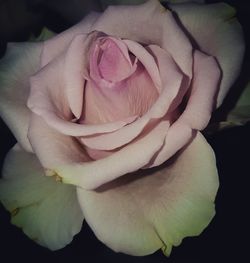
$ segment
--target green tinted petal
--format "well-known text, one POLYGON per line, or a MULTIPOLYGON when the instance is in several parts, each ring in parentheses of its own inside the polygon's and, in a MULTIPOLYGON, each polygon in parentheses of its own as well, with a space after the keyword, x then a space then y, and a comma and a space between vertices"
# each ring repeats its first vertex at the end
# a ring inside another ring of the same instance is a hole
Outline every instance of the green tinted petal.
POLYGON ((3 204, 11 213, 11 222, 22 229, 26 235, 38 243, 53 250, 60 249, 72 241, 73 236, 80 231, 83 219, 83 215, 81 211, 77 200, 75 187, 63 184, 57 181, 53 178, 44 176, 43 171, 35 155, 23 151, 16 145, 8 154, 3 167, 3 177, 0 181, 0 200, 3 204))
POLYGON ((215 214, 214 203, 215 196, 218 188, 218 178, 215 159, 211 148, 201 134, 198 134, 191 144, 171 163, 158 167, 157 169, 145 170, 136 174, 126 175, 117 180, 102 186, 96 191, 89 191, 78 188, 78 198, 86 220, 98 238, 104 243, 112 249, 116 251, 139 256, 150 254, 161 248, 166 255, 169 255, 173 246, 178 246, 184 237, 199 235, 209 223, 215 214))

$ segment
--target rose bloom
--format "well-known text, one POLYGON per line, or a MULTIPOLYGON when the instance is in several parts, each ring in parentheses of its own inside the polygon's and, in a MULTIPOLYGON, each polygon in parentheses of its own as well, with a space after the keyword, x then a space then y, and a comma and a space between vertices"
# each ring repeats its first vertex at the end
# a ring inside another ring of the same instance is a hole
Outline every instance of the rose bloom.
POLYGON ((170 254, 172 247, 179 245, 184 237, 199 235, 215 215, 214 201, 218 186, 218 176, 213 151, 199 131, 207 126, 213 110, 220 105, 239 72, 244 49, 241 28, 234 16, 234 9, 223 3, 207 5, 190 3, 171 5, 166 9, 157 1, 152 0, 138 6, 111 6, 102 14, 92 13, 74 27, 46 41, 37 43, 10 43, 1 65, 0 114, 17 139, 17 143, 10 151, 5 159, 0 187, 0 198, 3 204, 12 214, 12 223, 22 228, 24 233, 41 245, 54 250, 64 247, 80 231, 84 218, 99 239, 113 250, 133 255, 147 255, 161 248, 166 255, 170 254))

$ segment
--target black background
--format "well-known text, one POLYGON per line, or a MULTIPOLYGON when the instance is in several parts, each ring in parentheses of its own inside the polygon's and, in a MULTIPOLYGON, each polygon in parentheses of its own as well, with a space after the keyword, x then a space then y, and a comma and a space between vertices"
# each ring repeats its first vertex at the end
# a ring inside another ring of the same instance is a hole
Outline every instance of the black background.
MULTIPOLYGON (((152 255, 143 257, 134 257, 114 252, 97 240, 89 227, 84 223, 82 230, 74 239, 70 245, 59 251, 53 252, 36 244, 24 235, 21 230, 10 224, 10 216, 0 205, 0 260, 11 262, 15 260, 23 261, 56 261, 74 262, 78 260, 85 262, 159 262, 185 263, 192 262, 250 262, 248 250, 249 242, 249 192, 250 132, 250 122, 242 126, 228 129, 207 137, 216 154, 220 180, 220 187, 216 201, 217 214, 209 226, 199 237, 185 238, 179 247, 174 248, 170 258, 166 258, 160 251, 152 255)), ((7 41, 25 41, 30 33, 37 34, 44 25, 53 30, 59 32, 67 28, 75 22, 52 6, 48 7, 42 0, 19 0, 8 1, 0 0, 0 50, 3 55, 7 41)), ((214 119, 219 119, 226 111, 232 107, 243 88, 250 79, 249 75, 250 71, 249 46, 250 38, 250 2, 236 0, 234 1, 224 1, 236 7, 238 18, 243 27, 247 45, 247 50, 241 74, 227 98, 223 107, 216 112, 214 119)), ((1 165, 8 150, 15 144, 15 139, 0 118, 0 161, 1 165)))

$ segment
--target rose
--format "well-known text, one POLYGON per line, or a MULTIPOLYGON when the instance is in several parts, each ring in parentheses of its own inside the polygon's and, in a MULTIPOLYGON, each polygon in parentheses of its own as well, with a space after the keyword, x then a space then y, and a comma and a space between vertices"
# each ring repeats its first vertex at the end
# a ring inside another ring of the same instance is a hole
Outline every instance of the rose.
POLYGON ((243 47, 238 21, 225 22, 233 16, 233 9, 223 4, 205 6, 192 4, 172 5, 179 18, 175 18, 170 10, 166 10, 156 1, 150 1, 142 5, 111 7, 101 15, 91 14, 76 26, 44 43, 10 45, 3 63, 11 63, 12 67, 5 72, 1 93, 1 115, 16 137, 19 145, 15 146, 7 156, 1 184, 1 201, 13 214, 12 222, 23 228, 24 232, 39 243, 52 249, 58 249, 70 242, 74 234, 80 231, 83 215, 99 239, 114 250, 136 255, 148 254, 160 248, 168 255, 173 245, 178 245, 184 237, 198 234, 207 226, 214 214, 214 199, 218 185, 216 168, 212 150, 198 131, 206 127, 215 103, 219 106, 236 76, 241 63, 243 47), (160 166, 178 151, 178 155, 170 162, 160 166), (204 22, 209 30, 203 31, 204 22), (199 19, 199 23, 194 24, 194 19, 199 19), (15 78, 10 79, 9 71, 15 78), (55 182, 53 178, 64 183, 55 182), (39 176, 45 174, 52 177, 39 176), (195 44, 191 45, 190 38, 195 44), (154 166, 158 168, 147 169, 154 166))

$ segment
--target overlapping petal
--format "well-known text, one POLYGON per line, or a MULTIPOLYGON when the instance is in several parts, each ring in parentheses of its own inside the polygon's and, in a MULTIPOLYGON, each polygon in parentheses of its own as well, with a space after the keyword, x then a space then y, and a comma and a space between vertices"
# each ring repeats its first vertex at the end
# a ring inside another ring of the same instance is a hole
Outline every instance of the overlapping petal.
MULTIPOLYGON (((183 97, 187 89, 187 82, 185 77, 170 55, 162 49, 154 45, 150 45, 148 48, 149 52, 148 56, 151 56, 156 66, 159 75, 161 92, 158 98, 149 110, 137 120, 122 128, 114 132, 95 136, 81 138, 82 142, 87 146, 93 149, 104 150, 112 150, 128 143, 138 136, 146 126, 153 122, 156 124, 167 114, 170 109, 174 110, 183 97)), ((146 83, 137 89, 144 95, 144 88, 146 83)), ((134 87, 133 78, 130 80, 132 91, 134 87)), ((94 98, 88 100, 93 103, 94 98)), ((138 100, 143 101, 143 99, 138 98, 138 100)), ((149 58, 148 61, 152 61, 149 58)), ((138 103, 135 100, 134 103, 138 103)))
POLYGON ((35 114, 32 114, 30 122, 29 131, 28 136, 33 149, 36 155, 44 168, 49 169, 62 165, 76 163, 88 162, 90 159, 85 151, 74 137, 65 135, 48 126, 46 122, 42 118, 35 114))
POLYGON ((31 90, 28 102, 29 108, 35 113, 40 116, 52 127, 61 133, 73 136, 84 136, 92 134, 110 132, 118 129, 135 120, 137 116, 132 116, 118 121, 105 124, 88 125, 84 125, 72 122, 75 117, 80 115, 82 110, 84 89, 84 77, 87 73, 86 64, 88 60, 88 52, 89 45, 95 35, 96 34, 88 36, 90 37, 86 40, 84 35, 79 35, 75 37, 66 52, 57 57, 58 58, 44 67, 36 74, 31 79, 31 90))
POLYGON ((30 110, 25 106, 29 95, 29 76, 38 70, 39 66, 39 60, 42 47, 40 43, 9 43, 5 57, 1 60, 0 69, 0 114, 2 118, 8 126, 21 146, 27 151, 32 151, 30 144, 27 138, 28 125, 30 117, 30 110))
POLYGON ((117 37, 128 39, 147 45, 152 44, 158 45, 169 52, 177 63, 185 75, 192 77, 192 46, 188 38, 176 22, 176 21, 171 12, 167 10, 161 5, 159 1, 150 0, 145 3, 140 5, 122 6, 110 6, 105 11, 96 21, 90 29, 104 32, 109 35, 113 35, 117 37))
POLYGON ((81 162, 56 166, 52 166, 54 173, 60 175, 64 183, 74 184, 85 189, 94 189, 105 183, 113 180, 128 173, 133 172, 148 164, 153 157, 163 145, 169 123, 168 121, 162 121, 155 127, 149 133, 123 148, 113 154, 110 155, 105 158, 89 162, 81 162))
POLYGON ((185 109, 181 115, 169 129, 164 145, 153 162, 153 166, 159 165, 168 159, 191 140, 194 134, 195 130, 201 130, 205 128, 209 121, 213 110, 215 106, 215 100, 220 82, 220 70, 216 61, 213 57, 207 55, 197 50, 194 54, 194 80, 193 78, 191 93, 185 109))
POLYGON ((75 187, 57 182, 55 179, 44 176, 44 171, 35 155, 22 150, 17 144, 9 153, 5 161, 3 171, 3 177, 0 181, 0 199, 3 205, 12 213, 11 222, 22 229, 26 235, 41 245, 49 248, 52 250, 60 249, 72 241, 74 235, 80 231, 83 220, 83 215, 78 203, 76 196, 76 191, 75 187))
POLYGON ((230 6, 224 3, 205 5, 190 3, 185 4, 171 5, 171 7, 177 14, 183 26, 188 32, 201 51, 213 56, 216 58, 222 71, 222 80, 217 98, 217 107, 220 106, 224 98, 238 75, 240 70, 244 52, 244 41, 241 27, 235 16, 235 10, 230 6))
MULTIPOLYGON (((85 90, 85 105, 82 118, 83 118, 83 123, 106 123, 121 120, 133 116, 143 116, 154 103, 159 95, 157 90, 149 74, 140 61, 138 61, 135 69, 127 78, 117 82, 110 82, 106 83, 107 81, 99 77, 97 83, 95 78, 87 82, 85 90)), ((155 69, 158 74, 158 69, 155 64, 155 69)), ((90 75, 92 68, 90 63, 90 75)), ((153 60, 152 56, 148 56, 153 60)))
POLYGON ((218 177, 216 168, 216 164, 213 152, 202 135, 198 133, 192 143, 177 156, 174 160, 154 170, 147 170, 124 176, 101 187, 95 191, 87 191, 80 188, 77 189, 78 199, 84 213, 86 220, 91 227, 98 238, 109 247, 116 251, 138 256, 150 254, 161 248, 166 255, 170 254, 172 246, 178 246, 184 237, 197 235, 201 233, 214 216, 214 201, 218 186, 218 177))

